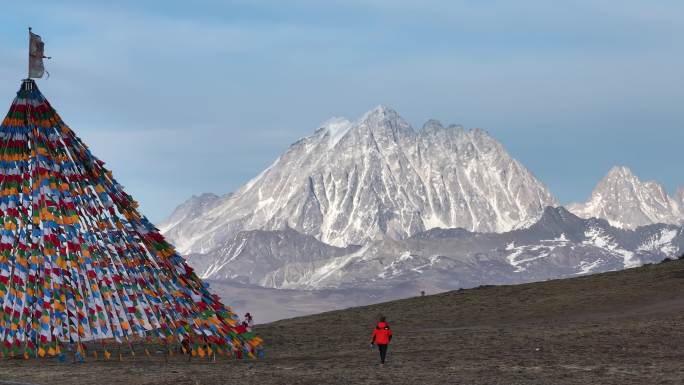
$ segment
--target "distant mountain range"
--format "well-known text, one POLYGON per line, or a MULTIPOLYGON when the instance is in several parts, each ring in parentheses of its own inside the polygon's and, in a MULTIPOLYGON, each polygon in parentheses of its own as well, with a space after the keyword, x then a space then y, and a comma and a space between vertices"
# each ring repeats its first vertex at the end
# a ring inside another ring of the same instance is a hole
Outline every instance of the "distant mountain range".
POLYGON ((300 311, 291 309, 281 316, 324 310, 321 297, 301 293, 325 289, 327 299, 331 290, 344 290, 346 301, 339 300, 340 306, 373 302, 413 295, 421 290, 433 292, 487 284, 517 283, 571 276, 632 267, 684 253, 684 187, 671 197, 656 182, 642 182, 625 167, 616 167, 596 186, 588 202, 561 207, 549 190, 485 131, 478 129, 468 131, 457 125, 444 126, 432 119, 417 132, 392 109, 381 105, 354 122, 339 118, 326 122, 310 136, 297 141, 267 169, 233 193, 221 196, 209 194, 191 197, 158 226, 203 278, 244 293, 254 288, 260 297, 270 292, 274 310, 284 297, 271 289, 289 289, 303 300, 300 311))
POLYGON ((547 207, 539 221, 527 228, 501 233, 478 233, 460 229, 432 229, 401 240, 387 239, 369 242, 362 247, 337 248, 291 229, 271 231, 256 230, 240 232, 223 247, 206 254, 190 254, 188 258, 202 278, 216 280, 230 280, 264 287, 284 289, 321 289, 344 288, 383 289, 400 285, 409 286, 434 292, 488 284, 502 284, 534 281, 622 269, 662 260, 684 252, 684 228, 675 225, 658 224, 640 227, 636 230, 620 229, 612 226, 605 220, 593 218, 583 220, 561 207, 547 207))

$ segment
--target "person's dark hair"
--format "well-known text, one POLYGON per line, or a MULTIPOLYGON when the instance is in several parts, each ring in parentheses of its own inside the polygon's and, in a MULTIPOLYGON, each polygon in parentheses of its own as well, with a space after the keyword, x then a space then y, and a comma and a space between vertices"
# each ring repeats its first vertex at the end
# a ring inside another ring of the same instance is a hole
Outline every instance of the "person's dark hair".
POLYGON ((386 322, 386 317, 381 315, 378 320, 380 321, 378 322, 386 322))

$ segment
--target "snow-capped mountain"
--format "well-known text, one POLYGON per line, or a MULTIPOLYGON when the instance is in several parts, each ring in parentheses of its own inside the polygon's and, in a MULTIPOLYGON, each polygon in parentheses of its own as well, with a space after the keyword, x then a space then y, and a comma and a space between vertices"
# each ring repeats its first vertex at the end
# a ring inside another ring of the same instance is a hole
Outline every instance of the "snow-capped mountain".
POLYGON ((614 226, 622 228, 634 228, 641 226, 658 223, 678 224, 684 222, 684 188, 680 188, 673 198, 669 196, 662 185, 652 181, 643 182, 626 167, 614 167, 609 172, 598 184, 593 191, 589 200, 585 203, 567 205, 569 210, 579 216, 585 218, 596 217, 606 219, 614 226))
POLYGON ((361 248, 345 249, 335 248, 290 229, 286 231, 246 231, 222 248, 206 255, 191 255, 187 260, 203 278, 215 280, 227 278, 264 287, 283 289, 386 289, 400 287, 412 287, 415 294, 420 287, 432 292, 490 284, 521 283, 629 268, 677 256, 684 252, 684 229, 678 226, 661 224, 641 227, 635 230, 618 229, 602 219, 581 219, 560 206, 555 208, 547 207, 539 221, 530 227, 503 233, 476 233, 461 229, 432 229, 403 240, 387 239, 371 242, 361 248), (306 244, 306 252, 298 251, 297 245, 306 244), (278 239, 264 242, 264 238, 278 239))
POLYGON ((548 190, 522 165, 508 154, 500 143, 480 129, 468 131, 457 125, 443 126, 435 120, 429 121, 417 132, 391 108, 379 106, 354 122, 339 118, 326 122, 310 136, 296 142, 266 170, 233 193, 222 197, 210 196, 195 197, 178 208, 160 227, 166 237, 183 253, 205 253, 224 246, 243 230, 276 230, 288 227, 334 246, 362 244, 387 237, 402 239, 434 227, 461 227, 471 231, 502 232, 538 218, 546 206, 559 204, 548 190))

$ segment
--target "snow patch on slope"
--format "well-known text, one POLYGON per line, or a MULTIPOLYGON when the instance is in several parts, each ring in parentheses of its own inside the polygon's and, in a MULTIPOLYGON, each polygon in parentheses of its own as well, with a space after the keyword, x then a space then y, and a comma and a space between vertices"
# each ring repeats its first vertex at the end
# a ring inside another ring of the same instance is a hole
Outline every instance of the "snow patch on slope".
POLYGON ((345 118, 339 117, 335 117, 322 124, 322 128, 323 127, 327 129, 327 134, 329 137, 329 141, 328 148, 332 149, 349 131, 352 127, 352 122, 345 118))
POLYGON ((603 261, 601 258, 591 261, 582 261, 578 267, 580 271, 574 274, 578 275, 582 275, 589 274, 603 263, 603 261))
POLYGON ((638 251, 659 251, 667 255, 673 255, 677 250, 675 246, 672 242, 678 233, 678 229, 663 229, 657 234, 652 237, 639 246, 638 251))
POLYGON ((619 248, 619 247, 612 237, 607 234, 599 227, 590 227, 585 233, 585 235, 588 239, 583 242, 586 245, 594 246, 608 250, 622 256, 624 268, 631 268, 641 266, 641 261, 635 257, 634 252, 619 248))
POLYGON ((563 247, 569 244, 569 241, 564 233, 561 233, 561 235, 553 239, 540 240, 538 244, 516 246, 514 242, 509 243, 504 250, 510 253, 506 257, 506 259, 510 265, 516 268, 515 272, 519 273, 527 270, 525 264, 548 257, 556 248, 563 247))
POLYGON ((307 286, 314 288, 321 285, 319 284, 337 274, 339 275, 342 269, 353 261, 358 259, 363 258, 364 253, 368 250, 369 246, 367 245, 353 253, 345 256, 337 257, 332 259, 324 265, 314 271, 306 282, 300 282, 300 285, 307 286))

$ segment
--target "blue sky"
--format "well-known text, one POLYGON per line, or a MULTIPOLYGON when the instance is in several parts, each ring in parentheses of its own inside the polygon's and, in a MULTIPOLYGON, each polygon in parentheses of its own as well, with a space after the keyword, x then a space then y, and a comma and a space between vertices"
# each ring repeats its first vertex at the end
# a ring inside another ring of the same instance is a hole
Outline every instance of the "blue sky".
POLYGON ((378 104, 391 105, 417 129, 429 118, 486 129, 553 191, 563 203, 585 200, 598 180, 614 165, 628 165, 639 177, 662 182, 670 192, 684 183, 682 152, 684 139, 684 5, 682 1, 548 1, 534 0, 500 1, 307 0, 291 1, 40 1, 4 3, 0 21, 0 107, 8 107, 26 71, 27 25, 44 37, 51 79, 39 80, 39 87, 66 121, 113 171, 115 176, 141 204, 143 212, 158 222, 190 195, 205 192, 225 193, 234 190, 268 165, 294 141, 313 132, 320 123, 335 115, 354 119, 378 104))

